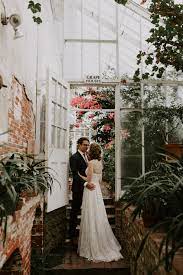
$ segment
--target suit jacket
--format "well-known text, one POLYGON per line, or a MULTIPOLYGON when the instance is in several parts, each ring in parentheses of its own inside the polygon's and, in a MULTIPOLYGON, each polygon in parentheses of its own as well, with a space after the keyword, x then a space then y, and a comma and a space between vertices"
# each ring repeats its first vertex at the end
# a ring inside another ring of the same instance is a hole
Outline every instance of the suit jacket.
POLYGON ((85 172, 87 167, 87 164, 84 159, 79 152, 77 152, 71 156, 70 159, 70 166, 72 173, 73 178, 72 187, 72 191, 75 192, 83 192, 84 186, 85 181, 78 175, 78 171, 81 175, 86 176, 85 172))

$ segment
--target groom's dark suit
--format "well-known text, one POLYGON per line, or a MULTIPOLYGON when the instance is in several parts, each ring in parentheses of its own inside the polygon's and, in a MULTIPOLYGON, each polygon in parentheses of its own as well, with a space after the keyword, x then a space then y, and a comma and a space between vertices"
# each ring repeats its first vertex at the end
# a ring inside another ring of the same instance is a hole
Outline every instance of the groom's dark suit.
POLYGON ((80 210, 82 202, 83 193, 84 185, 85 181, 78 175, 78 171, 81 175, 86 176, 85 172, 87 167, 87 163, 79 152, 78 151, 70 157, 70 166, 72 173, 73 178, 72 187, 72 203, 71 207, 70 224, 70 238, 72 239, 77 236, 76 235, 77 217, 77 216, 80 210))

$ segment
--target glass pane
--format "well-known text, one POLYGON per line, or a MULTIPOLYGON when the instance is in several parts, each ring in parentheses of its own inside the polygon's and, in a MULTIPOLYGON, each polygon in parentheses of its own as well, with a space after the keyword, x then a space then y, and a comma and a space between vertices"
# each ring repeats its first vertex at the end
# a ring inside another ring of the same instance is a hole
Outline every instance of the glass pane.
POLYGON ((134 108, 138 109, 141 108, 142 101, 141 98, 141 93, 140 86, 138 85, 134 86, 128 86, 126 85, 121 87, 120 92, 121 98, 120 96, 121 103, 121 107, 128 108, 134 108))
POLYGON ((66 0, 68 1, 64 1, 64 14, 65 12, 64 20, 64 24, 65 38, 80 38, 81 36, 81 0, 66 0))
POLYGON ((56 132, 56 127, 52 125, 51 130, 51 143, 54 147, 56 143, 55 144, 56 132))
POLYGON ((68 93, 67 95, 68 91, 67 93, 67 88, 63 87, 64 103, 64 107, 68 108, 68 93))
POLYGON ((59 128, 57 128, 57 148, 61 148, 61 129, 59 128))
POLYGON ((60 83, 59 88, 59 104, 62 105, 63 99, 63 87, 60 83))
POLYGON ((98 75, 99 71, 99 47, 97 43, 84 43, 83 46, 83 66, 84 76, 85 78, 88 74, 92 75, 98 75))
POLYGON ((157 153, 162 151, 162 149, 165 149, 165 144, 183 144, 183 125, 182 118, 183 112, 182 105, 183 95, 181 87, 175 86, 170 87, 170 86, 145 85, 144 90, 144 107, 143 118, 145 129, 144 137, 145 139, 145 152, 146 166, 146 170, 150 169, 152 163, 155 159, 162 158, 157 153))
POLYGON ((67 127, 68 122, 67 119, 67 111, 68 110, 64 109, 63 110, 64 118, 63 116, 64 122, 64 129, 68 128, 67 127))
POLYGON ((142 126, 141 122, 142 114, 141 112, 124 110, 124 108, 121 112, 121 161, 122 181, 122 185, 127 179, 127 177, 136 177, 142 174, 142 126))
POLYGON ((51 120, 51 124, 55 125, 56 121, 56 104, 52 103, 52 109, 51 120))
POLYGON ((61 148, 64 148, 62 149, 66 148, 66 137, 67 139, 66 135, 66 131, 62 129, 61 132, 61 142, 62 140, 61 148))
POLYGON ((57 84, 56 80, 52 78, 51 85, 51 97, 52 101, 56 102, 57 98, 57 84))
POLYGON ((61 127, 61 107, 59 106, 57 106, 57 125, 56 123, 57 127, 61 127))
POLYGON ((101 39, 112 39, 112 40, 116 39, 116 3, 112 0, 100 0, 101 18, 101 39))
POLYGON ((56 100, 57 104, 59 104, 60 106, 61 101, 61 97, 60 90, 62 85, 60 84, 62 83, 57 82, 57 96, 56 100))
POLYGON ((40 114, 40 153, 43 153, 45 149, 45 132, 46 116, 46 96, 44 95, 43 94, 42 99, 40 114))
POLYGON ((102 43, 101 46, 101 71, 104 76, 106 75, 104 74, 110 73, 108 78, 110 78, 112 79, 116 77, 116 45, 114 44, 108 44, 102 43))
POLYGON ((70 79, 75 80, 81 79, 81 43, 77 42, 78 43, 72 43, 66 42, 65 45, 65 56, 68 58, 64 58, 64 78, 66 79, 70 79))
POLYGON ((84 6, 83 7, 84 12, 83 17, 83 37, 87 39, 98 39, 98 15, 99 17, 98 10, 98 0, 84 0, 83 3, 84 6))

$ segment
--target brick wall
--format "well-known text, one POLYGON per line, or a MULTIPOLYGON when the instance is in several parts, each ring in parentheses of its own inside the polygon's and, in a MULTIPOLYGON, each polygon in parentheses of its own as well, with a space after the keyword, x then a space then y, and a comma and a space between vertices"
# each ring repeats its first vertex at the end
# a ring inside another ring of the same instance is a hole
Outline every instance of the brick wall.
POLYGON ((66 208, 65 206, 61 208, 60 208, 45 214, 44 227, 44 252, 46 256, 52 249, 60 247, 60 250, 64 244, 66 236, 66 229, 67 225, 66 214, 66 208))
MULTIPOLYGON (((3 237, 4 233, 2 225, 0 227, 0 274, 30 274, 31 246, 37 253, 41 241, 43 244, 43 230, 40 229, 43 227, 43 202, 40 201, 40 196, 30 198, 20 198, 17 206, 17 210, 14 215, 8 217, 7 234, 5 246, 3 246, 3 237), (35 220, 35 215, 37 206, 41 210, 39 218, 39 222, 35 220)), ((27 96, 24 86, 13 76, 11 87, 8 93, 8 130, 9 128, 8 138, 4 147, 0 146, 0 155, 9 152, 16 152, 14 151, 29 153, 34 153, 35 133, 35 127, 33 109, 32 103, 27 96)))
POLYGON ((0 275, 7 274, 19 274, 26 275, 30 274, 31 248, 34 247, 39 247, 40 242, 43 242, 43 229, 41 232, 40 229, 43 223, 43 207, 44 199, 39 196, 23 198, 23 204, 21 208, 15 212, 13 216, 8 216, 7 231, 4 247, 3 242, 4 231, 1 226, 0 237, 0 275), (39 217, 39 225, 36 221, 36 208, 39 213, 41 208, 41 213, 39 217), (37 224, 36 228, 33 227, 33 224, 37 224), (37 233, 38 239, 34 239, 37 233))
MULTIPOLYGON (((122 247, 122 251, 123 255, 127 257, 130 263, 131 269, 131 274, 134 274, 134 259, 141 241, 144 235, 147 230, 144 226, 142 220, 140 219, 134 222, 131 221, 131 217, 132 209, 128 209, 124 212, 122 212, 122 205, 118 204, 120 205, 116 205, 116 235, 120 242, 122 247)), ((137 275, 147 275, 149 270, 158 262, 158 254, 159 244, 164 233, 156 233, 151 235, 143 251, 141 256, 138 261, 137 271, 137 275)), ((173 269, 170 273, 166 272, 162 266, 159 270, 153 275, 183 275, 183 253, 180 251, 176 256, 174 260, 173 269)))
POLYGON ((26 93, 25 88, 15 77, 13 77, 11 87, 9 92, 8 113, 8 127, 9 131, 8 136, 8 140, 6 146, 0 147, 0 154, 12 151, 16 151, 23 152, 32 153, 34 152, 35 132, 35 122, 32 103, 28 98, 26 93))
MULTIPOLYGON (((3 231, 0 224, 0 275, 7 274, 11 275, 20 274, 29 275, 31 270, 38 274, 37 271, 41 267, 44 262, 44 257, 54 248, 58 247, 58 245, 62 246, 65 240, 66 232, 66 211, 65 207, 56 210, 46 214, 43 208, 45 208, 44 201, 40 202, 40 196, 30 198, 20 198, 18 203, 17 210, 14 215, 8 218, 8 233, 5 246, 3 248, 3 231)), ((8 126, 9 130, 7 143, 2 148, 0 145, 0 155, 9 152, 17 152, 34 153, 35 137, 35 122, 32 103, 27 96, 25 87, 13 76, 11 88, 9 92, 8 117, 8 126)))

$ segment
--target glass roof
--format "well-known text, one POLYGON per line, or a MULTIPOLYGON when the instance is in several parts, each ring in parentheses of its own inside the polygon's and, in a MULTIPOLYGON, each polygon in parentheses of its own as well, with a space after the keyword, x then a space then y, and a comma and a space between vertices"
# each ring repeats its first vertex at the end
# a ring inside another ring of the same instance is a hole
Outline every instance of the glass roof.
POLYGON ((151 24, 148 18, 149 17, 148 13, 144 8, 132 1, 127 6, 119 5, 113 0, 67 0, 65 3, 64 17, 65 15, 65 31, 64 29, 65 43, 64 78, 68 80, 83 80, 87 74, 101 75, 108 70, 109 67, 115 71, 116 76, 121 76, 125 74, 132 76, 136 67, 136 56, 140 49, 147 49, 147 44, 145 41, 148 35, 151 24))

